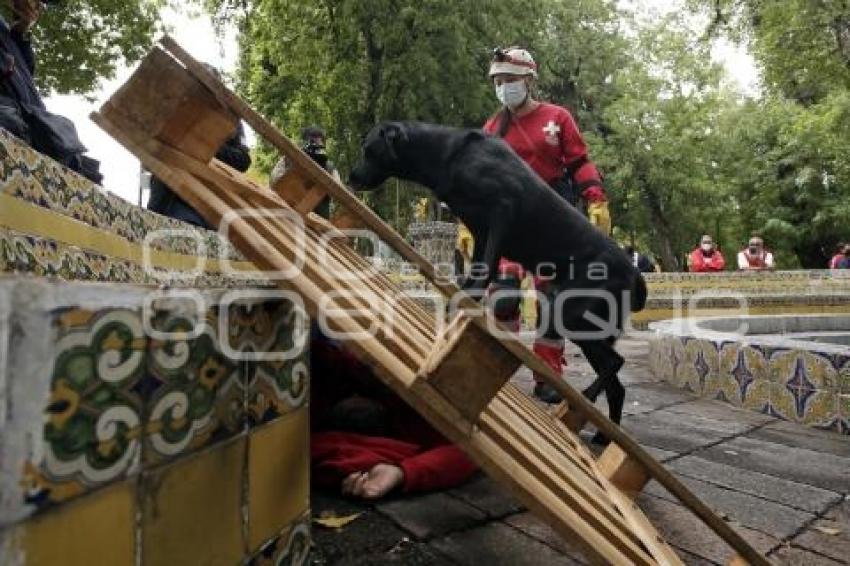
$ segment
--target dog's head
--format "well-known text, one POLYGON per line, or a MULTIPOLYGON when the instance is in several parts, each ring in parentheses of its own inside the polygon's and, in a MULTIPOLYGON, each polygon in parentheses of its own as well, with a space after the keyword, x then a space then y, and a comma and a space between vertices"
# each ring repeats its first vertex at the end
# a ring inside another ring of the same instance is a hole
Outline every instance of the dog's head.
POLYGON ((409 140, 405 125, 398 122, 384 122, 374 127, 367 136, 363 146, 363 159, 353 168, 349 180, 350 186, 356 190, 369 190, 380 186, 386 179, 399 173, 401 167, 400 154, 409 140))

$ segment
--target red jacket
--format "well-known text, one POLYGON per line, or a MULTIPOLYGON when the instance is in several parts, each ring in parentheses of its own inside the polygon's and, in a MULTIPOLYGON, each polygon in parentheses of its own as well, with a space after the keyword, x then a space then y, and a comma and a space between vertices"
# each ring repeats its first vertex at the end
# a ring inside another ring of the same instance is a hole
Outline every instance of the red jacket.
MULTIPOLYGON (((590 203, 607 201, 599 173, 596 167, 589 159, 586 145, 572 116, 567 109, 553 104, 539 103, 538 107, 529 113, 519 117, 514 117, 504 139, 514 150, 546 183, 551 184, 562 177, 565 168, 569 170, 584 198, 590 203)), ((501 112, 487 120, 483 131, 495 135, 499 128, 501 112)))
POLYGON ((714 272, 723 271, 725 267, 725 260, 721 252, 715 249, 710 256, 706 256, 702 249, 698 247, 690 254, 690 268, 692 272, 714 272))

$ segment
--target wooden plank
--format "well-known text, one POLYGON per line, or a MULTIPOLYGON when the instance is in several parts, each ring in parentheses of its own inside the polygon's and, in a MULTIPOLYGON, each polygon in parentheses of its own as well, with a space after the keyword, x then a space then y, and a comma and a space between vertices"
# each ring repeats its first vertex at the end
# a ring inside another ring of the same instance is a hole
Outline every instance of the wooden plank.
POLYGON ((347 230, 364 228, 365 224, 360 220, 358 216, 344 209, 343 210, 339 210, 332 214, 331 223, 340 230, 347 230))
POLYGON ((587 476, 575 472, 571 474, 563 473, 563 468, 568 468, 568 463, 561 461, 557 467, 554 461, 548 459, 543 451, 543 439, 528 439, 518 438, 519 430, 510 421, 506 422, 502 419, 510 419, 509 411, 488 410, 480 419, 480 428, 499 440, 503 447, 521 466, 539 480, 547 489, 579 515, 584 522, 592 527, 603 536, 623 554, 626 564, 653 564, 652 560, 640 546, 638 539, 625 527, 623 518, 612 512, 612 503, 605 504, 607 497, 590 495, 595 490, 602 491, 592 484, 587 476))
POLYGON ((294 207, 296 211, 303 215, 305 215, 311 212, 328 197, 326 192, 315 186, 310 186, 305 195, 294 207))
MULTIPOLYGON (((101 116, 92 113, 91 119, 138 156, 153 173, 173 189, 209 222, 216 223, 233 208, 191 175, 171 167, 155 157, 144 148, 145 143, 138 143, 133 138, 101 116)), ((264 237, 244 218, 235 218, 230 236, 254 264, 272 271, 285 271, 291 268, 291 260, 281 255, 281 248, 276 247, 264 237)), ((418 367, 417 360, 410 365, 403 364, 397 355, 390 350, 374 336, 365 335, 357 343, 365 346, 371 363, 388 368, 401 380, 413 381, 414 375, 411 365, 418 367)), ((278 281, 279 285, 298 290, 305 299, 305 305, 311 317, 315 317, 326 293, 309 278, 305 270, 284 281, 278 281)), ((328 320, 337 331, 353 334, 362 333, 363 327, 344 311, 328 320)))
POLYGON ((565 402, 562 402, 554 409, 553 414, 555 418, 565 424, 569 430, 577 433, 584 429, 588 421, 587 415, 577 410, 570 410, 569 404, 565 402))
POLYGON ((235 132, 238 120, 235 115, 218 102, 210 91, 193 79, 175 59, 160 49, 156 47, 126 83, 110 100, 102 110, 103 115, 114 122, 118 121, 115 112, 121 112, 122 118, 130 120, 135 128, 155 138, 181 148, 186 153, 204 162, 209 162, 224 142, 235 132))
POLYGON ((615 486, 632 499, 636 498, 651 478, 645 468, 638 462, 627 454, 622 448, 615 444, 610 444, 599 458, 598 465, 602 474, 615 486))
MULTIPOLYGON (((467 319, 458 323, 464 326, 441 346, 441 350, 430 360, 431 366, 422 368, 421 379, 425 379, 438 391, 450 401, 467 420, 474 423, 484 409, 513 375, 520 366, 516 358, 505 351, 491 335, 472 324, 467 319)), ((457 326, 450 326, 447 330, 455 331, 457 326)))
POLYGON ((303 173, 302 173, 292 166, 283 176, 270 186, 271 190, 282 198, 291 206, 295 207, 307 195, 308 189, 303 173))

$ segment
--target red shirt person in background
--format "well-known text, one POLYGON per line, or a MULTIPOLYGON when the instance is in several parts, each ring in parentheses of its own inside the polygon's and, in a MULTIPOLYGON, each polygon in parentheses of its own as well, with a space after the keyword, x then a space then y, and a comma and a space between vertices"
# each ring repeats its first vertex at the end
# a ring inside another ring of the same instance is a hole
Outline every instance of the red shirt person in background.
POLYGON ((708 235, 703 235, 700 246, 691 252, 689 259, 690 272, 719 272, 724 270, 725 266, 725 260, 721 252, 715 246, 712 238, 708 235))
POLYGON ((753 236, 750 240, 748 246, 739 252, 738 257, 738 269, 742 271, 760 271, 773 270, 775 266, 773 253, 765 248, 763 239, 758 236, 753 236))
POLYGON ((837 246, 835 254, 830 260, 829 265, 829 269, 838 269, 839 263, 845 259, 845 244, 840 242, 837 246))
POLYGON ((412 493, 452 488, 464 482, 477 472, 477 467, 458 447, 447 440, 388 388, 375 378, 370 369, 335 343, 319 335, 311 342, 311 463, 313 483, 319 487, 341 491, 345 495, 365 499, 378 499, 396 490, 412 493))
MULTIPOLYGON (((529 51, 515 47, 504 50, 496 49, 489 71, 501 109, 484 124, 484 132, 501 137, 547 184, 554 187, 568 173, 577 189, 588 204, 588 216, 592 223, 606 234, 610 234, 611 224, 607 197, 597 168, 589 159, 587 147, 570 112, 565 108, 535 100, 531 93, 533 84, 537 77, 537 66, 529 51)), ((562 374, 563 366, 564 340, 555 330, 553 323, 534 343, 534 352, 558 374, 562 374)), ((494 289, 511 289, 518 295, 524 273, 520 265, 501 259, 494 289)), ((495 317, 505 325, 519 329, 520 300, 499 299, 493 306, 495 317)), ((561 399, 557 392, 540 377, 536 376, 535 396, 547 403, 559 403, 561 399)), ((538 287, 544 294, 547 289, 538 287)))

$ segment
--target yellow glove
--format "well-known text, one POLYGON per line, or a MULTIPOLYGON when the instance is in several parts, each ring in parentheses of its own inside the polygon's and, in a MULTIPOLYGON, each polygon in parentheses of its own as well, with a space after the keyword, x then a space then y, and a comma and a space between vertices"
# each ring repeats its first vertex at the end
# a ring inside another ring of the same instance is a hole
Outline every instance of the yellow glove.
POLYGON ((611 218, 607 201, 603 201, 601 202, 589 203, 587 208, 589 221, 605 234, 610 236, 612 228, 611 218))

